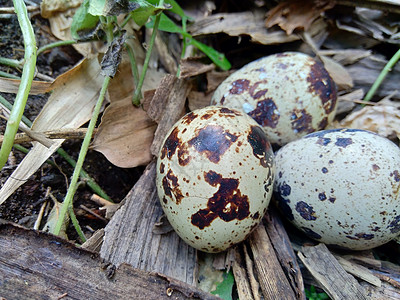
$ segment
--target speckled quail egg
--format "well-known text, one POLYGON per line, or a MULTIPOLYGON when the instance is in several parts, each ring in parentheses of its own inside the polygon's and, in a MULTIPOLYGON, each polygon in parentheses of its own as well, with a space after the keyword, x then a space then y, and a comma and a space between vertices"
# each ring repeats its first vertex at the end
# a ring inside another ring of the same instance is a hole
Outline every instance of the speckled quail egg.
POLYGON ((400 148, 389 140, 374 133, 367 131, 354 129, 334 129, 312 133, 300 139, 283 146, 276 154, 276 176, 274 188, 274 201, 286 218, 310 237, 318 241, 343 248, 355 250, 363 250, 379 246, 391 240, 400 233, 400 148))
POLYGON ((268 56, 249 63, 228 77, 216 90, 211 101, 211 105, 218 105, 243 110, 261 125, 266 133, 269 140, 272 144, 283 145, 312 132, 324 129, 333 119, 335 114, 337 101, 336 86, 323 65, 307 55, 295 52, 287 52, 268 56))
POLYGON ((273 152, 264 132, 255 121, 244 113, 236 110, 213 106, 193 111, 187 114, 175 124, 166 136, 158 156, 156 184, 161 205, 170 223, 179 236, 191 246, 205 252, 220 252, 235 244, 244 240, 258 224, 266 212, 273 190, 274 170, 273 152))

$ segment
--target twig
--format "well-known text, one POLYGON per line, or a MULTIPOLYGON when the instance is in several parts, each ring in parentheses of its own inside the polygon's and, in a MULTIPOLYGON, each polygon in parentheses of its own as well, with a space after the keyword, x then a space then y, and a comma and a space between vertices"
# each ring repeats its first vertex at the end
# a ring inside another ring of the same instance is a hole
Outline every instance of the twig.
MULTIPOLYGON (((65 129, 54 130, 42 132, 35 132, 39 134, 40 134, 49 139, 83 139, 87 131, 87 128, 71 129, 63 128, 65 129)), ((26 133, 17 133, 14 140, 14 144, 19 144, 36 140, 35 138, 30 136, 26 133)), ((0 136, 0 145, 1 145, 3 141, 3 137, 1 134, 0 136)), ((93 131, 95 132, 98 130, 96 129, 93 131)))
MULTIPOLYGON (((15 12, 15 8, 13 7, 0 7, 0 14, 14 14, 15 12)), ((35 5, 30 5, 26 7, 26 9, 28 12, 32 12, 39 11, 40 9, 40 7, 35 5)))
POLYGON ((7 161, 9 153, 10 153, 13 145, 13 141, 18 129, 18 126, 21 120, 33 79, 36 65, 36 42, 32 26, 30 23, 25 5, 23 0, 13 0, 15 9, 24 39, 25 49, 25 62, 18 92, 15 99, 14 105, 10 113, 10 117, 4 134, 5 138, 0 150, 0 168, 1 170, 7 161))

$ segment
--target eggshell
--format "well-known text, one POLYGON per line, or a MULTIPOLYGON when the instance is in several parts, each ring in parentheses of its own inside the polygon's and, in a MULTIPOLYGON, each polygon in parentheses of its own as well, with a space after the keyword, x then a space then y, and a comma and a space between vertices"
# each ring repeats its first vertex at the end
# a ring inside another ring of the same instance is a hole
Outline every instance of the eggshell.
POLYGON ((170 223, 180 237, 187 243, 195 248, 207 252, 220 252, 245 239, 257 225, 264 215, 271 198, 273 188, 274 172, 273 152, 264 132, 253 119, 242 112, 221 107, 207 107, 189 113, 176 123, 166 136, 157 161, 157 187, 161 205, 170 223))
POLYGON ((335 84, 322 64, 305 54, 293 52, 287 52, 268 56, 255 61, 248 64, 229 76, 216 90, 211 101, 211 105, 222 105, 226 107, 243 110, 260 124, 266 133, 269 140, 272 144, 283 145, 312 132, 324 129, 333 120, 336 110, 337 98, 335 84))
POLYGON ((391 240, 399 234, 400 228, 400 201, 399 197, 400 183, 400 151, 399 147, 387 139, 372 132, 354 129, 336 129, 322 131, 310 134, 281 148, 276 154, 276 175, 274 190, 276 204, 286 217, 290 221, 310 237, 318 241, 348 249, 359 250, 369 249, 383 244, 391 240))

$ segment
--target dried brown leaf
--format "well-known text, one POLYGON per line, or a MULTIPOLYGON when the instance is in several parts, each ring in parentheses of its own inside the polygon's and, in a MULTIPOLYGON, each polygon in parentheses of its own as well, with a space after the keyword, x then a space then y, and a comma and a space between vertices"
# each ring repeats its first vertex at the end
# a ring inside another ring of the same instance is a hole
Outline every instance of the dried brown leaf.
POLYGON ((339 90, 348 90, 352 88, 354 84, 353 85, 353 80, 349 73, 348 72, 341 64, 330 58, 325 56, 320 56, 326 69, 336 84, 339 90))
POLYGON ((289 0, 280 3, 268 12, 268 16, 265 22, 266 27, 270 28, 275 25, 279 25, 285 31, 288 36, 296 29, 302 29, 306 31, 310 28, 311 24, 325 11, 333 7, 335 4, 333 0, 309 0, 303 1, 289 0))
POLYGON ((354 112, 348 115, 345 119, 340 122, 340 126, 343 127, 361 129, 372 131, 377 133, 383 136, 392 138, 396 136, 400 139, 400 103, 391 101, 386 99, 379 102, 379 105, 369 106, 362 109, 354 112))
POLYGON ((117 101, 112 101, 105 111, 101 124, 92 145, 93 149, 104 154, 109 161, 115 165, 121 167, 128 168, 146 164, 150 161, 152 157, 150 153, 150 146, 153 140, 156 123, 151 120, 143 109, 133 106, 132 101, 130 96, 117 101))

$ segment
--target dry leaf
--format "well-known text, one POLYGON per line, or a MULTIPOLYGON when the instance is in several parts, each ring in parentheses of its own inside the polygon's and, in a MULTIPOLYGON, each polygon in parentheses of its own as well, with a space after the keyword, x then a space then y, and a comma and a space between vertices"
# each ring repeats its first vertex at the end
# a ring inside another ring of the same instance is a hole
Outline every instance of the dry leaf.
POLYGON ((144 165, 150 162, 152 158, 150 151, 150 146, 153 140, 156 123, 151 120, 142 108, 138 108, 133 105, 131 95, 118 101, 113 101, 104 113, 101 124, 92 145, 93 149, 100 152, 105 155, 110 162, 119 167, 128 168, 135 167, 139 165, 144 165))
POLYGON ((397 135, 398 138, 400 138, 400 103, 391 101, 386 99, 378 102, 380 104, 366 107, 358 111, 352 113, 348 115, 345 119, 340 122, 340 126, 343 127, 361 129, 372 131, 386 137, 392 137, 397 135))
POLYGON ((71 8, 75 8, 79 6, 82 2, 82 0, 67 0, 69 1, 61 0, 42 0, 40 4, 41 14, 43 18, 48 18, 59 12, 63 12, 66 11, 71 8))
POLYGON ((333 0, 309 0, 303 1, 289 0, 280 3, 268 12, 268 16, 265 22, 266 27, 269 28, 275 25, 279 25, 285 31, 288 36, 296 29, 302 29, 306 31, 310 28, 311 24, 325 11, 333 7, 335 4, 333 0))
POLYGON ((185 78, 209 72, 210 71, 215 69, 215 65, 213 64, 205 64, 203 63, 201 58, 194 57, 191 57, 183 59, 180 62, 180 72, 179 77, 181 78, 185 78))
POLYGON ((336 84, 338 88, 338 90, 348 90, 352 88, 353 86, 353 80, 352 78, 346 69, 339 63, 332 59, 328 57, 324 56, 321 55, 320 57, 326 69, 331 77, 336 84))
MULTIPOLYGON (((193 24, 188 27, 188 31, 194 36, 218 33, 223 32, 231 36, 247 35, 251 37, 251 41, 266 45, 284 43, 294 41, 300 38, 296 35, 286 35, 282 30, 268 29, 264 27, 264 11, 256 11, 254 12, 226 13, 214 14, 195 21, 193 24)), ((310 33, 312 36, 323 30, 327 26, 321 19, 321 22, 315 21, 310 29, 310 33)))
MULTIPOLYGON (((129 168, 147 164, 152 158, 150 151, 150 146, 153 140, 156 124, 147 114, 142 108, 135 107, 132 103, 132 97, 134 89, 133 79, 131 71, 130 63, 126 55, 124 55, 116 76, 110 83, 108 90, 110 100, 110 104, 106 109, 97 133, 92 144, 93 149, 102 153, 113 164, 120 167, 129 168)), ((165 73, 154 69, 148 68, 143 86, 143 91, 153 90, 160 85, 161 80, 165 73)))
MULTIPOLYGON (((63 128, 78 128, 90 119, 102 85, 103 77, 99 75, 100 71, 100 67, 97 59, 85 60, 68 72, 68 80, 62 84, 56 87, 45 105, 33 124, 32 129, 38 132, 63 128)), ((38 170, 41 166, 60 146, 64 140, 58 139, 53 141, 52 147, 48 148, 35 141, 32 148, 5 183, 0 191, 0 205, 20 186, 33 174, 38 170)))

